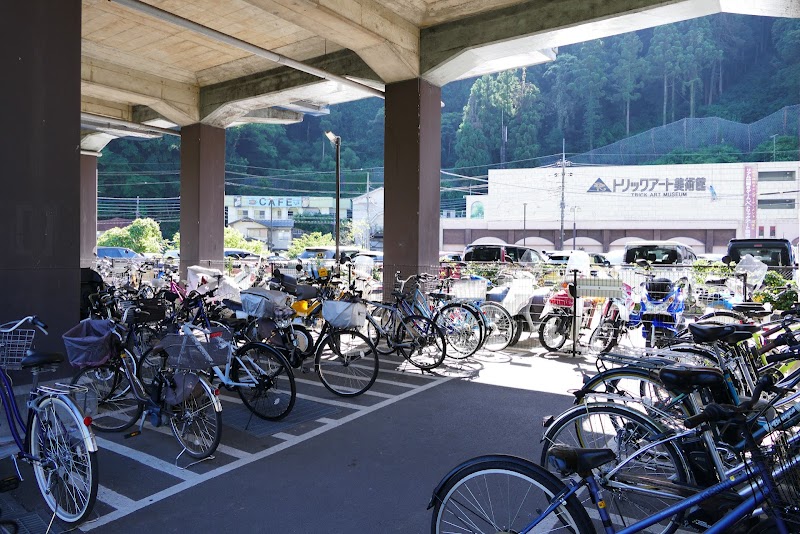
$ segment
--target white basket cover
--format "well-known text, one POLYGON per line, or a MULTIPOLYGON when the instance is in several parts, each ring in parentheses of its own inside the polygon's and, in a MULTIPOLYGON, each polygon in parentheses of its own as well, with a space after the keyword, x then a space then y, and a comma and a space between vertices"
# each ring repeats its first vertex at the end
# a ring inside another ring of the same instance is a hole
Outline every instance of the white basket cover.
POLYGON ((342 329, 353 328, 358 328, 364 325, 366 318, 367 309, 365 304, 333 300, 327 300, 323 302, 322 313, 324 319, 334 327, 342 329))
POLYGON ((290 307, 293 299, 288 294, 278 291, 255 287, 241 292, 240 296, 243 309, 244 312, 251 316, 262 318, 272 318, 274 314, 274 306, 290 307))

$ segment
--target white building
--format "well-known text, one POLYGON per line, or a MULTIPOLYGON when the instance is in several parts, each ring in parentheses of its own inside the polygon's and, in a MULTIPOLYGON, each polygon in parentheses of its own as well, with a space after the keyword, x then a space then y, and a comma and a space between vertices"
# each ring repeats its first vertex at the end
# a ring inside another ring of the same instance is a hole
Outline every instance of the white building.
POLYGON ((466 196, 466 218, 441 218, 441 245, 443 250, 458 250, 479 239, 512 243, 526 243, 544 249, 559 248, 562 224, 565 249, 572 248, 573 224, 577 231, 576 247, 601 252, 622 248, 627 241, 642 239, 674 239, 693 246, 696 252, 725 252, 729 238, 755 236, 787 238, 796 243, 800 231, 798 209, 800 203, 799 162, 751 163, 642 166, 576 167, 489 170, 487 195, 466 196), (565 208, 561 211, 562 183, 565 208))

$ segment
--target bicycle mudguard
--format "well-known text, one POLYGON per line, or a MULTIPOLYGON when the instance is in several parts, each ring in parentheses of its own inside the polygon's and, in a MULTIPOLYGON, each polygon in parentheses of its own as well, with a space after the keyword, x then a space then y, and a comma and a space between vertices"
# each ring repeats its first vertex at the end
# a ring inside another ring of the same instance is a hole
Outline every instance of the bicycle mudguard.
POLYGON ((444 496, 442 492, 449 482, 463 471, 475 465, 485 462, 501 461, 534 470, 550 478, 554 485, 558 487, 563 486, 563 482, 554 475, 533 462, 520 457, 508 455, 496 454, 489 454, 476 457, 468 460, 453 468, 450 472, 446 474, 433 490, 431 499, 426 509, 432 509, 437 501, 441 501, 444 496))
MULTIPOLYGON (((94 434, 87 424, 81 424, 78 428, 87 451, 90 452, 97 452, 98 448, 94 434)), ((57 395, 53 397, 62 401, 73 413, 77 421, 85 421, 84 415, 67 395, 63 396, 57 395)), ((45 396, 41 398, 40 403, 49 397, 45 396)), ((38 403, 36 408, 38 409, 38 403)))

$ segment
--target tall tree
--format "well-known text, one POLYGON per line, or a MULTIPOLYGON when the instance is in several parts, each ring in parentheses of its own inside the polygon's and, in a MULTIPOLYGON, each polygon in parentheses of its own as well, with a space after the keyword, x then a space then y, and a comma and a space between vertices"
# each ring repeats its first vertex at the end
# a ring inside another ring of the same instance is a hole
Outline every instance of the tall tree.
POLYGON ((606 94, 607 77, 606 73, 606 55, 603 41, 598 39, 584 43, 581 47, 581 54, 578 64, 576 83, 581 89, 580 96, 584 111, 584 127, 586 139, 590 150, 594 150, 594 141, 600 127, 602 107, 602 101, 606 94))
POLYGON ((711 34, 711 24, 708 17, 688 21, 688 28, 685 38, 686 43, 682 73, 683 77, 683 88, 689 91, 689 117, 694 119, 697 103, 697 95, 702 94, 703 84, 703 70, 721 59, 722 53, 713 40, 711 34))
MULTIPOLYGON (((663 25, 655 28, 648 52, 646 57, 651 67, 651 73, 662 80, 663 94, 662 125, 666 125, 668 107, 670 82, 674 88, 675 78, 681 70, 681 58, 682 54, 681 37, 677 25, 663 25)), ((673 121, 674 119, 674 90, 673 92, 673 121)))
POLYGON ((644 85, 643 79, 645 75, 647 66, 646 61, 640 55, 643 47, 641 39, 636 33, 629 33, 614 41, 613 50, 613 56, 616 64, 613 70, 613 84, 617 92, 617 96, 624 104, 625 111, 626 137, 630 135, 630 105, 632 101, 638 100, 641 95, 640 91, 644 85))
POLYGON ((578 91, 575 81, 578 61, 575 55, 565 52, 559 54, 554 62, 550 63, 544 73, 544 78, 551 83, 548 101, 554 110, 559 139, 566 137, 567 133, 570 129, 575 110, 575 103, 578 91))

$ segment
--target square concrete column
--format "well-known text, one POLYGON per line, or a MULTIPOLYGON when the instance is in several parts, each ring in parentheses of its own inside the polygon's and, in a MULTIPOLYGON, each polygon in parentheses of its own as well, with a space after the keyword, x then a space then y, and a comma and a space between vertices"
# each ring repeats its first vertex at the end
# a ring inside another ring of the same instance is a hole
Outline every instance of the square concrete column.
POLYGON ((83 151, 80 156, 80 267, 92 267, 96 258, 95 251, 97 239, 97 161, 100 154, 83 151))
POLYGON ((2 10, 3 30, 0 34, 0 62, 3 66, 4 83, 0 84, 0 99, 4 104, 2 123, 5 134, 0 147, 3 192, 0 196, 0 291, 3 305, 0 311, 0 323, 35 313, 50 326, 50 336, 37 334, 35 340, 37 349, 63 351, 62 334, 79 321, 80 279, 80 165, 79 161, 80 101, 81 0, 27 0, 23 2, 5 2, 2 10))
POLYGON ((390 292, 395 271, 400 270, 405 277, 418 272, 430 272, 438 269, 438 255, 440 212, 441 122, 441 89, 421 78, 386 85, 385 97, 385 149, 384 268, 385 290, 390 292))
POLYGON ((224 187, 225 165, 225 130, 202 124, 195 124, 181 128, 181 187, 180 238, 180 278, 185 281, 188 267, 195 265, 223 270, 224 242, 224 187))

